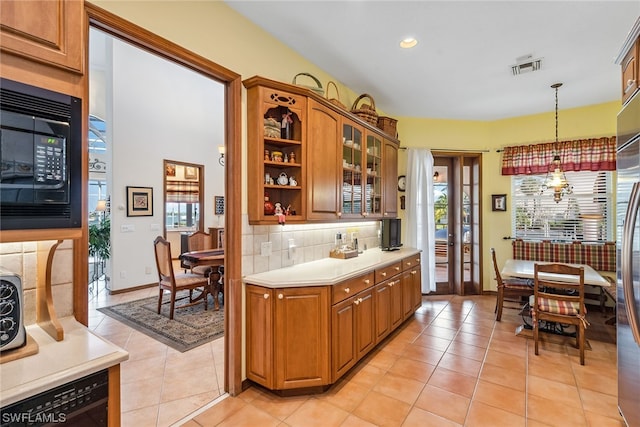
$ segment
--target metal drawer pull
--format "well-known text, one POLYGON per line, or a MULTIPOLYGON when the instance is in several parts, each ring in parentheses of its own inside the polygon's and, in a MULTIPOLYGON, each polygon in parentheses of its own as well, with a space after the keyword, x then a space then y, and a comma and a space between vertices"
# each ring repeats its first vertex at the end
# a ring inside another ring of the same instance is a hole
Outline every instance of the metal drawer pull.
POLYGON ((346 293, 349 293, 350 292, 350 288, 346 287, 348 288, 344 288, 344 292, 346 293))
POLYGON ((418 273, 416 272, 418 271, 414 270, 410 273, 414 275, 418 273))
POLYGON ((398 267, 397 265, 395 268, 396 271, 399 271, 400 269, 399 265, 398 267))
POLYGON ((266 293, 263 295, 264 299, 268 299, 269 298, 269 294, 266 293))
POLYGON ((357 305, 361 302, 357 299, 355 301, 354 299, 354 304, 357 305))
POLYGON ((386 277, 387 273, 386 272, 382 272, 381 275, 384 277, 386 277))
POLYGON ((364 282, 365 284, 369 284, 370 282, 370 280, 369 279, 365 279, 364 282))

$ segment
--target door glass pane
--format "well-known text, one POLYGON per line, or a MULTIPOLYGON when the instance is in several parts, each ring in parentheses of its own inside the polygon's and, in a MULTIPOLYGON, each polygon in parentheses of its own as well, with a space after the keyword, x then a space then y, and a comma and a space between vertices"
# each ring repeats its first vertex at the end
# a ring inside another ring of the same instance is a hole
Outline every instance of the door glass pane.
POLYGON ((472 234, 471 230, 472 218, 472 200, 471 196, 472 192, 471 181, 471 166, 463 166, 462 211, 462 220, 463 228, 462 232, 463 258, 463 278, 464 282, 471 282, 471 262, 472 234))
POLYGON ((436 166, 434 174, 434 200, 436 263, 436 283, 445 283, 449 281, 449 234, 448 230, 449 214, 447 177, 449 168, 445 166, 436 166))

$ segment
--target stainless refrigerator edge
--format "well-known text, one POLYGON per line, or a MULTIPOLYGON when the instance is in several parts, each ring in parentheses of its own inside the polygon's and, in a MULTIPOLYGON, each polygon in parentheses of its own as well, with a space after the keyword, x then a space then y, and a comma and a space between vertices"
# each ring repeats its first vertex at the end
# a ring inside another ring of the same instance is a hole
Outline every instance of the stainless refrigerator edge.
POLYGON ((629 427, 640 427, 640 219, 639 215, 640 197, 640 90, 624 107, 618 115, 617 126, 617 155, 616 220, 617 264, 617 342, 618 364, 618 406, 620 413, 629 427))

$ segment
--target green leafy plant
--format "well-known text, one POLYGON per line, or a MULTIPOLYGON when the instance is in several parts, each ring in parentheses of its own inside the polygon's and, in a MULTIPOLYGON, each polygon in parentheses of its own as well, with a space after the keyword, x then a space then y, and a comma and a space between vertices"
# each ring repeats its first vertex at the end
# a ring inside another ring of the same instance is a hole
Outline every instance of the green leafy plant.
POLYGON ((106 260, 110 258, 110 218, 105 218, 104 220, 98 223, 90 225, 89 230, 89 255, 102 260, 106 260))

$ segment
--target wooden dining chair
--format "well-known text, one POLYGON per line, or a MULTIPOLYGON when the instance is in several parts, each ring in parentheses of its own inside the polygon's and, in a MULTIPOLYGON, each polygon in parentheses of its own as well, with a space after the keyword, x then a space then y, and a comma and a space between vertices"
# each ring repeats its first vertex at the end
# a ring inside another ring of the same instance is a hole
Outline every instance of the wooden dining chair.
MULTIPOLYGON (((202 250, 211 249, 212 247, 211 235, 205 232, 199 230, 187 236, 188 247, 188 251, 197 251, 202 250)), ((190 269, 190 271, 195 274, 200 274, 204 276, 208 277, 211 272, 211 268, 206 266, 196 266, 190 269)), ((187 272, 187 268, 185 268, 185 273, 187 272)))
POLYGON ((208 307, 209 278, 202 275, 191 273, 186 273, 174 274, 170 243, 161 236, 158 236, 154 241, 154 247, 156 263, 159 277, 159 286, 158 313, 160 315, 164 292, 167 291, 170 293, 170 307, 169 318, 173 320, 175 308, 187 307, 204 301, 205 311, 208 307), (189 290, 188 302, 180 305, 176 307, 176 296, 177 292, 183 290, 189 290), (193 294, 193 290, 200 290, 200 293, 194 299, 193 294))
POLYGON ((533 294, 533 284, 531 279, 517 278, 502 278, 497 262, 495 248, 490 248, 497 286, 497 294, 495 312, 497 321, 501 321, 502 312, 504 307, 516 309, 522 310, 524 304, 523 297, 527 298, 533 294), (505 306, 505 302, 511 303, 505 306))
POLYGON ((564 325, 574 325, 576 329, 576 344, 580 352, 580 364, 584 366, 585 330, 588 324, 586 317, 586 307, 584 301, 584 268, 559 263, 543 264, 535 263, 534 268, 534 301, 531 308, 533 327, 533 335, 535 346, 535 354, 538 355, 540 321, 555 322, 564 325))

